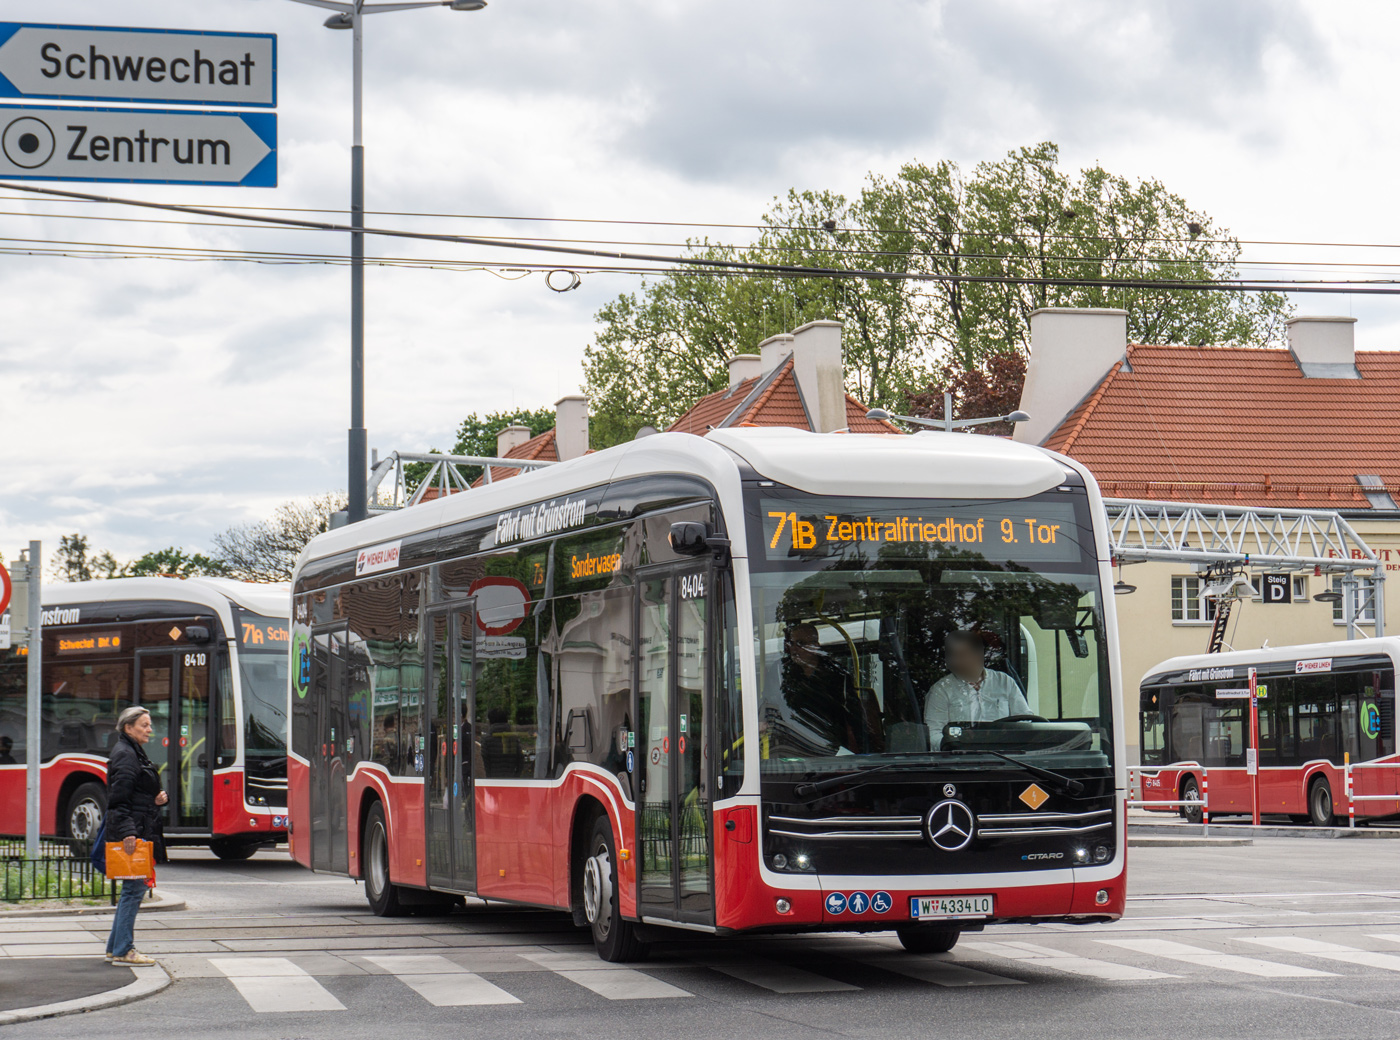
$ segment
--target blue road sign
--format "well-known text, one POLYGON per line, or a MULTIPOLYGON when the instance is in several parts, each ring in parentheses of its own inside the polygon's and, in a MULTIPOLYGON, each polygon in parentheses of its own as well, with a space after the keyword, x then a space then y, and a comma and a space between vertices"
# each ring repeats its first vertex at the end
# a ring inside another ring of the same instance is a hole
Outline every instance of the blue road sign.
POLYGON ((0 105, 0 179, 163 183, 275 187, 277 182, 276 156, 277 118, 274 113, 239 113, 186 110, 125 109, 0 105))
POLYGON ((0 22, 0 98, 47 99, 276 107, 276 35, 0 22))

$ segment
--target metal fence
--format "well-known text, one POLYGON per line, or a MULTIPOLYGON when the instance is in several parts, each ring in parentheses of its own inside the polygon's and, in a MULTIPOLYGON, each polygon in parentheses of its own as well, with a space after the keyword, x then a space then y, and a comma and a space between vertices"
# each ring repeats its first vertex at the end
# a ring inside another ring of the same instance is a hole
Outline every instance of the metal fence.
POLYGON ((110 904, 115 901, 115 885, 94 868, 86 856, 75 856, 68 842, 43 841, 40 846, 40 856, 35 859, 26 858, 25 841, 15 838, 0 838, 0 903, 11 903, 56 900, 102 900, 110 904))

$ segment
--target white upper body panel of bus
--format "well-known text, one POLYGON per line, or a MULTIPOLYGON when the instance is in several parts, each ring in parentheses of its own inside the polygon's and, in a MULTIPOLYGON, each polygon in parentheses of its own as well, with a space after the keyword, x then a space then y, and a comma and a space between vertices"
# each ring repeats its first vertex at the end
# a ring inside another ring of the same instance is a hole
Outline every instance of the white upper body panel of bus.
MULTIPOLYGON (((1258 649, 1174 657, 1163 661, 1149 669, 1142 678, 1139 687, 1167 674, 1187 670, 1258 666, 1300 660, 1387 655, 1400 666, 1400 637, 1382 637, 1288 645, 1258 649)), ((1247 678, 1244 674, 1233 678, 1247 678)))
MULTIPOLYGON (((705 479, 715 487, 727 514, 739 515, 739 459, 763 477, 812 493, 880 496, 991 499, 1023 498, 1061 485, 1068 469, 1082 474, 1095 500, 1098 489, 1083 466, 1048 451, 1001 438, 965 434, 921 433, 913 435, 817 434, 791 427, 717 429, 704 437, 681 433, 657 434, 502 481, 373 518, 317 536, 302 553, 297 565, 298 573, 307 562, 406 537, 617 480, 662 473, 682 473, 705 479)), ((734 555, 746 555, 742 542, 735 542, 734 555)))
POLYGON ((108 603, 124 601, 153 601, 190 603, 215 611, 227 624, 230 616, 227 606, 229 600, 260 615, 287 619, 290 614, 290 586, 286 583, 250 583, 221 578, 201 577, 182 578, 162 577, 137 577, 70 583, 45 584, 42 589, 42 600, 45 607, 92 603, 108 603))

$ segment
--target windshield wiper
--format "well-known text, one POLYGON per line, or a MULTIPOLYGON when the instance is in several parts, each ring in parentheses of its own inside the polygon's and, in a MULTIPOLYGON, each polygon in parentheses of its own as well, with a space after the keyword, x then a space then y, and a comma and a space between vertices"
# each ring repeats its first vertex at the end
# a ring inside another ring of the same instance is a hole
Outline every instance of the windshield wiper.
POLYGON ((856 772, 827 778, 819 781, 802 783, 795 786, 793 792, 799 799, 821 794, 870 775, 886 771, 893 768, 910 764, 903 761, 888 761, 856 772))
POLYGON ((1083 783, 1039 766, 1028 763, 1004 753, 988 748, 947 749, 939 753, 961 755, 986 754, 994 756, 1016 765, 1032 776, 1058 786, 1065 793, 1073 797, 1082 794, 1085 789, 1083 783))

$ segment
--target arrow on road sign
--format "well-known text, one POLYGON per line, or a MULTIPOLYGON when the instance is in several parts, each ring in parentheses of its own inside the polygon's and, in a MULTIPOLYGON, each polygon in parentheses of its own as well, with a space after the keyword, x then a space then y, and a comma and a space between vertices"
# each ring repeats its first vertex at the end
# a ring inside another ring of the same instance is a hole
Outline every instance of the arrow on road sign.
POLYGON ((0 22, 0 97, 273 107, 276 103, 276 35, 0 22))
POLYGON ((233 185, 253 187, 276 187, 276 115, 271 113, 237 113, 175 110, 84 108, 52 108, 0 105, 0 178, 16 180, 64 180, 233 185))

